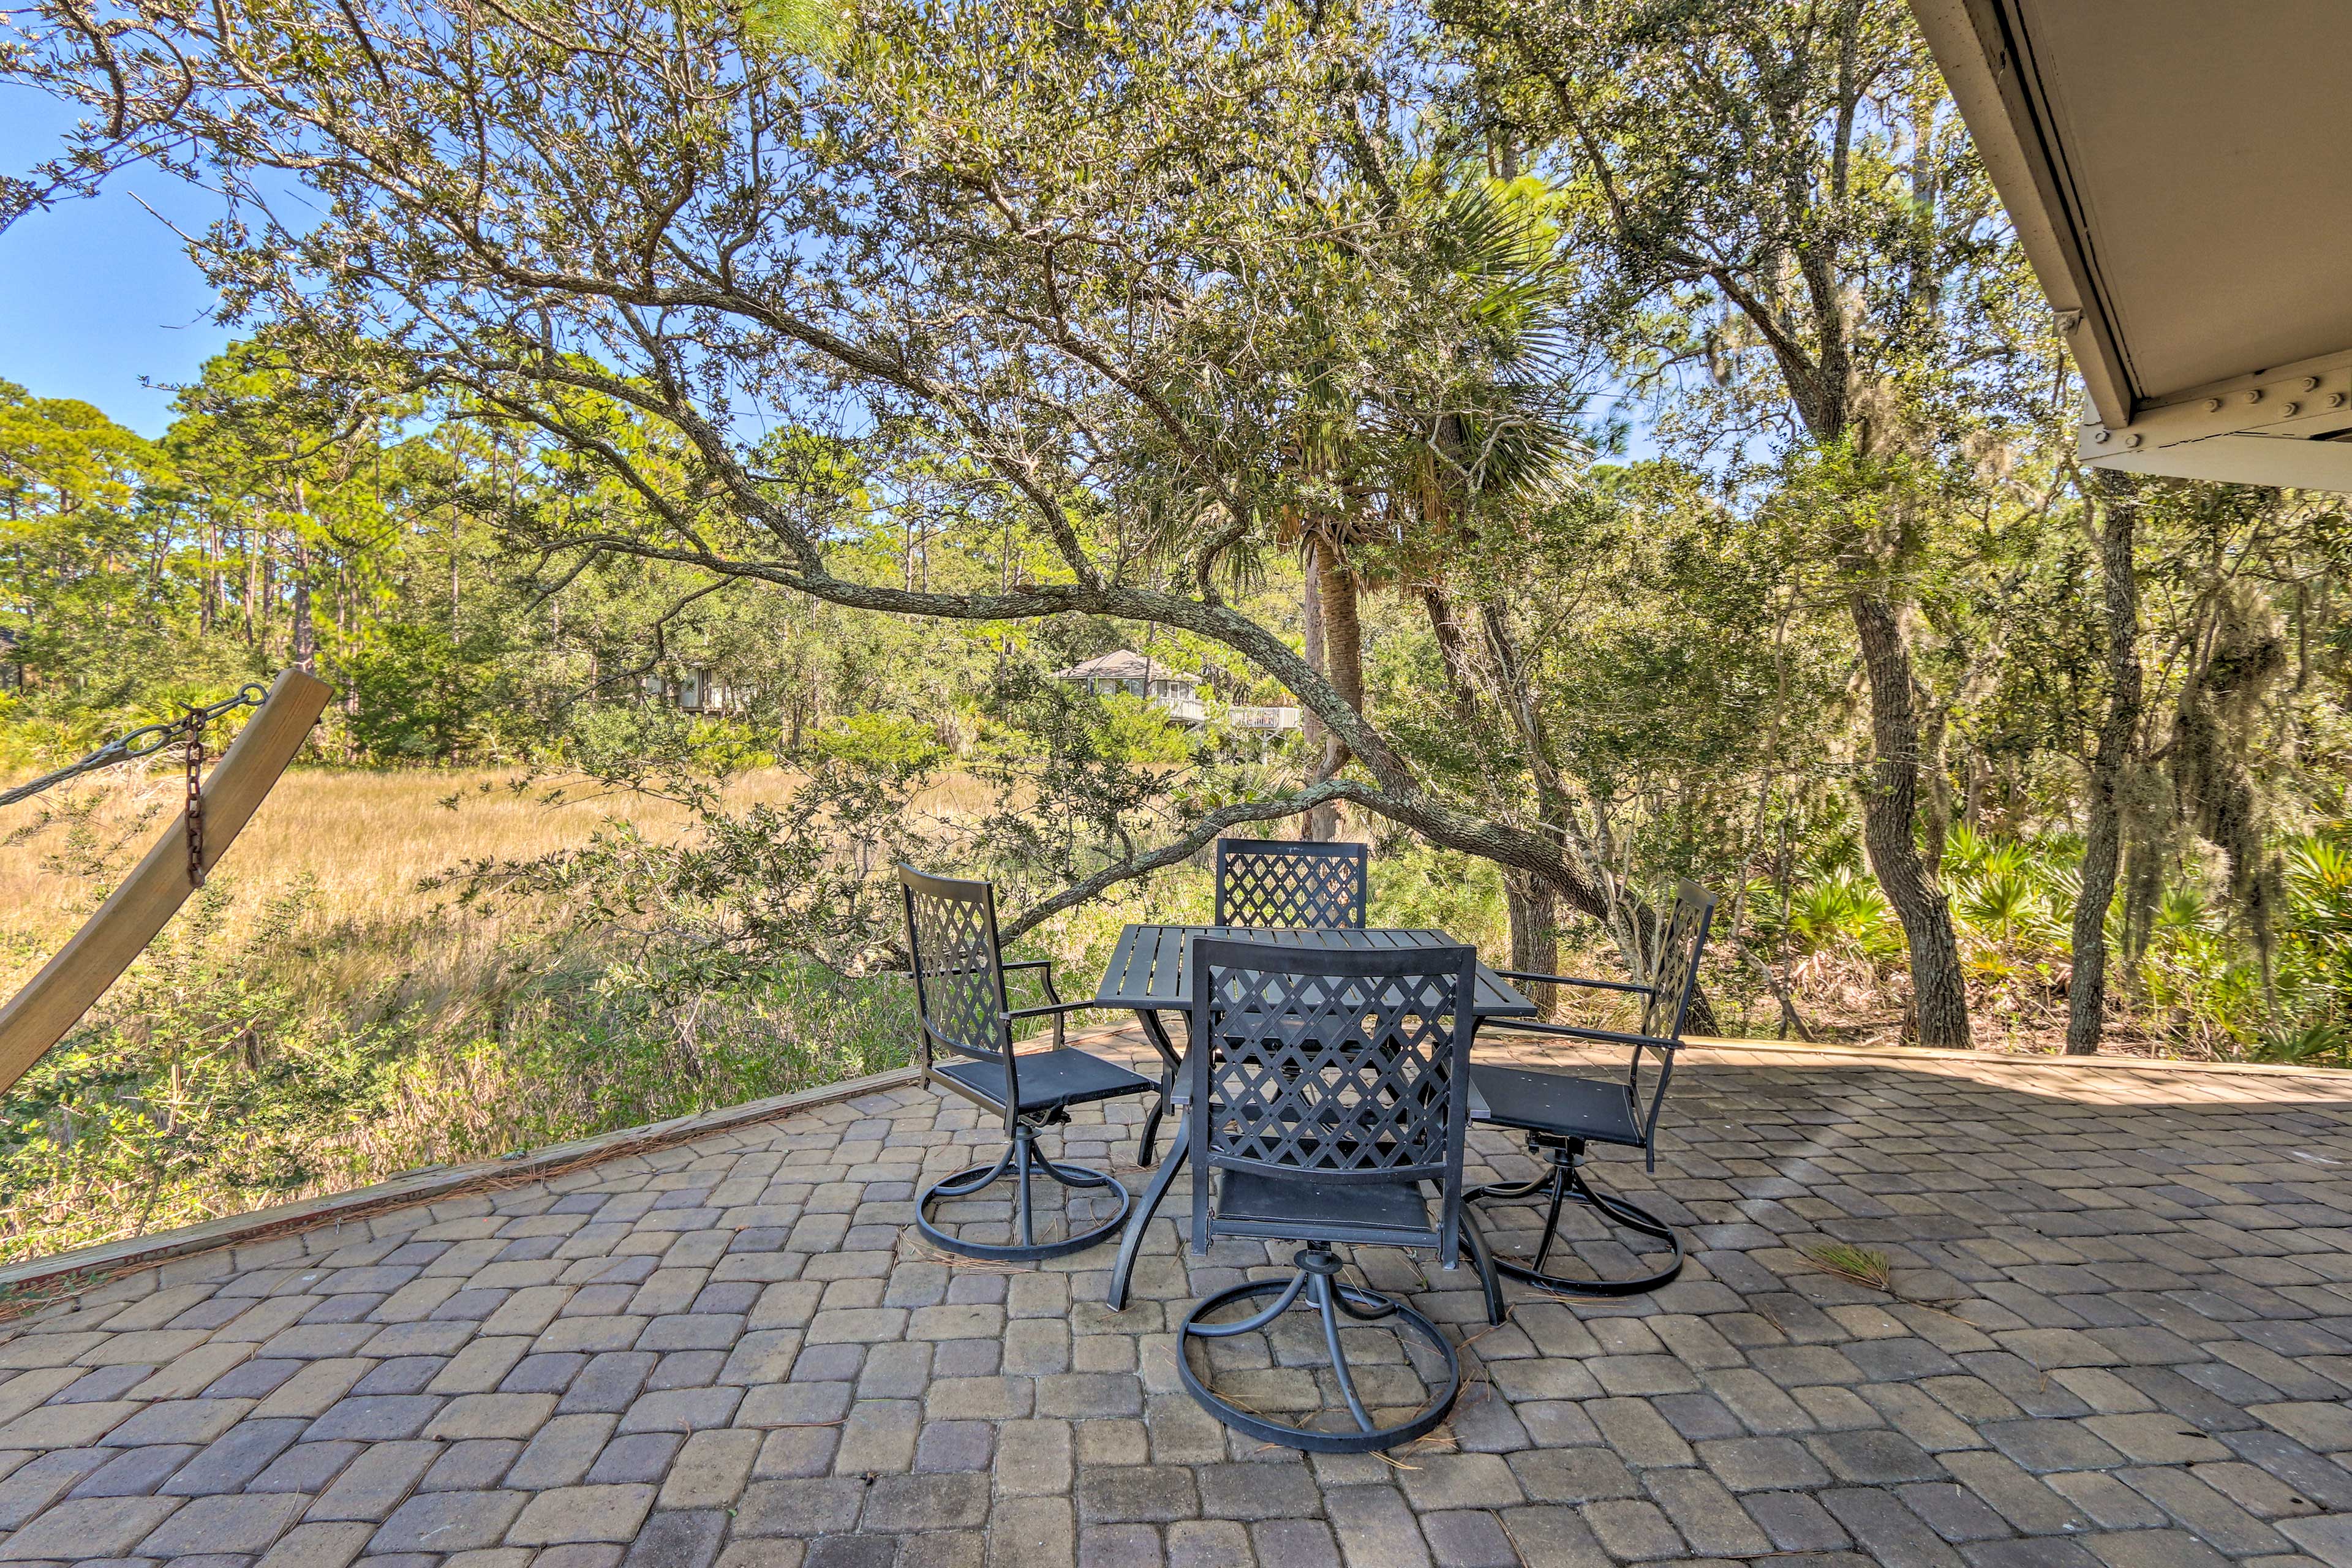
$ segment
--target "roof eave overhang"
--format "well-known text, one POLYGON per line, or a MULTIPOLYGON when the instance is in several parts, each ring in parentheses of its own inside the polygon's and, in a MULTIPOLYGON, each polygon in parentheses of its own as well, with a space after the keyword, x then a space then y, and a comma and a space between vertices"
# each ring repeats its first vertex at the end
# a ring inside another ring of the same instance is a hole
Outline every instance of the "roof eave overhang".
POLYGON ((2096 416, 2111 430, 2127 427, 2133 412, 2132 384, 2116 326, 2100 294, 2075 206, 2069 199, 2063 154, 2031 78, 2028 47, 2013 37, 2008 17, 1992 0, 1913 0, 1913 10, 2046 296, 2056 312, 2096 416))
POLYGON ((2089 405, 2081 433, 2080 457, 2094 467, 2235 482, 2352 491, 2352 441, 2321 438, 2352 426, 2352 348, 2286 365, 2251 368, 2245 375, 2153 398, 2141 395, 2126 342, 2103 289, 2084 214, 2028 37, 2003 0, 1911 0, 1913 11, 2059 323, 2085 386, 2089 405))

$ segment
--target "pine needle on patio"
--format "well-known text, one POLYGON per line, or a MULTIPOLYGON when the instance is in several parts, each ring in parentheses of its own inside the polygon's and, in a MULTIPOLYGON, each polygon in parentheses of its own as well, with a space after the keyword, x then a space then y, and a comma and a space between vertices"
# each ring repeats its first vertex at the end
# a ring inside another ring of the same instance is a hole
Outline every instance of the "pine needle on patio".
POLYGON ((1893 1294, 1892 1261, 1882 1252, 1840 1241, 1825 1240, 1796 1249, 1818 1267, 1830 1273, 1882 1292, 1893 1294))
POLYGON ((971 1273, 1011 1276, 1030 1271, 1030 1266, 1026 1261, 982 1258, 950 1254, 926 1246, 919 1250, 910 1246, 908 1252, 908 1260, 942 1266, 951 1270, 971 1273))

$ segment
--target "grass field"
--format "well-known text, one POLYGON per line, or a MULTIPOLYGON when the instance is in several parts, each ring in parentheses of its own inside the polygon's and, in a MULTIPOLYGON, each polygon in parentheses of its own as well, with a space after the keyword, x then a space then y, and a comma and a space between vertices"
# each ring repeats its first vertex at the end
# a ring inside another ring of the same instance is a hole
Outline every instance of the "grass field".
MULTIPOLYGON (((438 910, 445 900, 421 889, 422 882, 467 859, 539 855, 579 844, 607 816, 621 813, 652 831, 674 830, 685 821, 680 810, 657 801, 580 800, 552 807, 508 787, 516 775, 495 772, 352 772, 304 769, 284 776, 220 863, 219 873, 248 894, 268 897, 308 879, 323 906, 361 925, 393 929, 438 910)), ((0 929, 13 937, 61 938, 79 922, 91 892, 91 878, 61 862, 54 831, 0 855, 0 929)), ((110 862, 128 860, 150 845, 179 802, 180 776, 169 767, 146 776, 124 771, 89 791, 102 802, 92 818, 110 862)), ((749 798, 789 796, 793 776, 774 771, 752 775, 738 787, 749 798)), ((32 802, 0 814, 0 834, 32 820, 32 802)))
MULTIPOLYGON (((467 861, 535 856, 578 845, 616 814, 655 837, 684 831, 686 814, 656 801, 602 799, 550 806, 497 773, 318 772, 284 777, 199 893, 93 1014, 10 1093, 0 1123, 0 1258, 45 1253, 371 1181, 425 1164, 474 1158, 825 1082, 904 1060, 908 1038, 898 990, 887 981, 850 982, 784 958, 741 992, 685 1008, 656 1005, 615 978, 614 956, 592 936, 553 936, 523 911, 467 909, 433 879, 467 861)), ((32 803, 0 816, 0 833, 16 837, 0 855, 0 994, 27 980, 154 839, 177 808, 178 776, 166 769, 148 777, 117 774, 73 796, 44 828, 32 803)), ((772 770, 737 782, 740 801, 788 799, 795 778, 772 770)))

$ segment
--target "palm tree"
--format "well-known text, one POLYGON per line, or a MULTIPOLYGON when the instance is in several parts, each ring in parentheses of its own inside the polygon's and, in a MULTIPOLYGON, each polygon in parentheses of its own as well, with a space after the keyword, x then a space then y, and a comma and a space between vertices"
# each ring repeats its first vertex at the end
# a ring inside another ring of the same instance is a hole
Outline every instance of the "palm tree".
MULTIPOLYGON (((1377 397, 1349 401, 1335 395, 1339 377, 1310 374, 1309 437, 1299 443, 1297 460, 1333 504, 1293 507, 1281 517, 1278 536, 1303 557, 1308 657, 1353 707, 1363 705, 1362 636, 1358 597, 1363 588, 1395 585, 1396 576, 1365 571, 1360 554, 1375 544, 1386 544, 1439 616, 1441 642, 1446 638, 1443 581, 1447 542, 1487 508, 1523 501, 1561 483, 1584 449, 1559 393, 1570 301, 1568 273, 1533 181, 1494 182, 1459 164, 1430 164, 1404 184, 1396 219, 1418 233, 1419 276, 1409 288, 1459 321, 1459 335, 1424 363, 1415 384, 1382 388, 1377 397)), ((1327 734, 1316 776, 1329 777, 1347 763, 1345 748, 1327 734)), ((1306 836, 1327 839, 1336 832, 1336 807, 1326 805, 1307 819, 1306 836)))

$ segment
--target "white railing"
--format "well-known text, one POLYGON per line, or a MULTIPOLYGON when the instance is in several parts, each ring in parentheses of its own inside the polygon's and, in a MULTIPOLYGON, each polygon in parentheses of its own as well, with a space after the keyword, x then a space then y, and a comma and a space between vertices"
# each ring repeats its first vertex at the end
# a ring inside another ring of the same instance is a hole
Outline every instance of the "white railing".
POLYGON ((1152 696, 1147 700, 1171 717, 1187 724, 1199 724, 1206 720, 1206 706, 1197 695, 1164 693, 1152 696))

